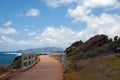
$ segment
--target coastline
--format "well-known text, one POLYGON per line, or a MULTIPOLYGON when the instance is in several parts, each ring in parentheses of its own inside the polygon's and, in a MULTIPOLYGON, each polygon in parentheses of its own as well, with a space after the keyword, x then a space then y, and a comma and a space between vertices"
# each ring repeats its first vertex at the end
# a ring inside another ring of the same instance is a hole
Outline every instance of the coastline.
POLYGON ((0 65, 6 66, 7 65, 11 64, 16 57, 21 55, 21 53, 0 53, 0 65))

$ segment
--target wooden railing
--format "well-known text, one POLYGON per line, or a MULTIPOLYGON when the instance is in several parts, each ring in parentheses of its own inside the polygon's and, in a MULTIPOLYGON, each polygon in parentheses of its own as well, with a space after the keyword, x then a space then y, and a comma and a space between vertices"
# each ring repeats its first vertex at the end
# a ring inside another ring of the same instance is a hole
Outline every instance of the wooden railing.
POLYGON ((37 62, 36 55, 35 53, 22 53, 22 68, 20 69, 25 70, 29 68, 35 64, 37 62))
POLYGON ((66 58, 66 53, 62 53, 62 63, 64 70, 64 72, 68 71, 66 70, 67 66, 66 63, 67 65, 66 58))

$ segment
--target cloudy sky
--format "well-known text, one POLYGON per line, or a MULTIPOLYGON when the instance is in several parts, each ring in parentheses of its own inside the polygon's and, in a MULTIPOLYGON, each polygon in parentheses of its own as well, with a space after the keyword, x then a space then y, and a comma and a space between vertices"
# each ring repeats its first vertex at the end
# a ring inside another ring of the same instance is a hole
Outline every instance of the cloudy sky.
POLYGON ((110 37, 116 36, 116 35, 120 36, 120 0, 0 0, 0 51, 5 51, 22 49, 33 48, 51 46, 53 46, 65 48, 75 41, 82 40, 84 41, 93 36, 97 34, 105 34, 109 36, 110 37))

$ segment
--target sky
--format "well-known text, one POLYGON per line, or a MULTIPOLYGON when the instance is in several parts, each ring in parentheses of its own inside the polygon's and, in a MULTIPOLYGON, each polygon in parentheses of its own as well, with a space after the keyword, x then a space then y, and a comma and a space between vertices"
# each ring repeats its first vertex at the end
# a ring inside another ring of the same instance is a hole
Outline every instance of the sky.
POLYGON ((120 36, 120 0, 0 0, 0 51, 9 51, 22 49, 35 48, 45 47, 50 46, 54 46, 64 48, 64 49, 71 45, 73 42, 81 40, 84 41, 88 40, 91 37, 98 34, 103 34, 107 35, 111 38, 112 38, 117 35, 120 36))

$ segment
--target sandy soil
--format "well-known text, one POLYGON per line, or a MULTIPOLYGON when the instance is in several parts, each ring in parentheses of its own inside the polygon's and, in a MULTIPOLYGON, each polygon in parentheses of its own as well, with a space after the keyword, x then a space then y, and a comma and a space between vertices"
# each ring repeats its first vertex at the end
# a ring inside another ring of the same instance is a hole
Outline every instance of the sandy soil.
POLYGON ((30 69, 26 71, 20 73, 10 78, 9 80, 62 80, 63 78, 63 70, 62 66, 58 61, 47 55, 41 55, 40 58, 40 62, 30 69))

